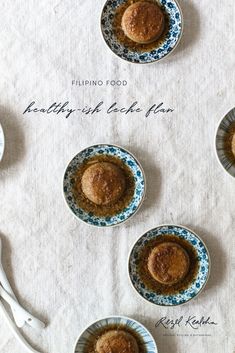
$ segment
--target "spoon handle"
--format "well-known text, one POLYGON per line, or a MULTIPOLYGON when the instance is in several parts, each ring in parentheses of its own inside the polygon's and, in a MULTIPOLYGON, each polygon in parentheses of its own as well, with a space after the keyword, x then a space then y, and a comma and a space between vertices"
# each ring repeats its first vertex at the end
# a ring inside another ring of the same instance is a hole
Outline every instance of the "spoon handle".
POLYGON ((15 337, 27 351, 27 352, 32 353, 39 353, 37 350, 33 349, 21 334, 17 328, 12 321, 7 312, 3 304, 0 299, 0 309, 2 312, 8 325, 15 337))
MULTIPOLYGON (((0 282, 2 285, 6 290, 15 300, 16 301, 18 301, 11 287, 4 270, 1 264, 0 265, 0 282)), ((19 327, 23 327, 25 323, 25 321, 19 313, 14 309, 12 312, 13 316, 17 326, 19 327)))
POLYGON ((0 285, 0 296, 11 306, 12 310, 16 310, 17 312, 22 318, 26 322, 32 327, 39 330, 44 328, 45 326, 45 324, 41 321, 35 317, 31 314, 26 311, 18 302, 14 300, 4 288, 0 285))

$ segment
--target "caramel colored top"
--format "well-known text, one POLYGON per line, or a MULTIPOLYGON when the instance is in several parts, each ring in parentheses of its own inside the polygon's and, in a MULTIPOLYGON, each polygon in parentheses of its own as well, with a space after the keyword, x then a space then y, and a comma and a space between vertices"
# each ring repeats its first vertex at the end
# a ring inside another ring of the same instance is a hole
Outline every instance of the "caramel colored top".
POLYGON ((122 28, 126 36, 135 42, 140 43, 150 43, 156 40, 160 37, 163 32, 165 23, 164 15, 161 9, 158 5, 151 2, 144 2, 140 1, 133 4, 126 9, 122 18, 122 28))
POLYGON ((176 283, 183 279, 187 273, 189 268, 189 257, 186 251, 179 245, 171 242, 167 243, 162 243, 155 247, 154 247, 149 256, 148 261, 148 269, 152 277, 159 282, 163 284, 168 284, 168 285, 176 283))
POLYGON ((126 184, 125 176, 120 168, 112 163, 106 162, 102 162, 93 164, 84 171, 81 182, 82 186, 82 190, 86 197, 91 201, 98 205, 106 205, 114 202, 118 200, 122 195, 125 190, 126 184))
POLYGON ((101 336, 97 341, 95 349, 97 353, 138 353, 139 351, 138 345, 135 339, 130 333, 126 332, 123 330, 110 330, 101 336))

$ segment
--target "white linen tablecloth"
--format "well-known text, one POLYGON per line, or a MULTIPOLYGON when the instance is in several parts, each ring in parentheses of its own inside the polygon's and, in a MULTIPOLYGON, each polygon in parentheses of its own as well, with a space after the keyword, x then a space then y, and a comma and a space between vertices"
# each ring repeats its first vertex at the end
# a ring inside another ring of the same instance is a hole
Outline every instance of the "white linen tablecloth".
MULTIPOLYGON (((167 59, 152 65, 131 65, 114 56, 104 43, 100 33, 99 22, 103 1, 41 0, 1 1, 0 43, 1 57, 0 61, 1 93, 0 120, 6 135, 6 152, 0 167, 1 212, 0 233, 4 247, 3 260, 6 271, 21 303, 29 310, 48 322, 48 327, 39 334, 29 328, 22 330, 32 344, 43 352, 54 353, 72 353, 74 342, 83 328, 96 319, 113 314, 121 314, 135 318, 146 325, 156 339, 159 353, 235 353, 234 329, 235 319, 234 292, 235 247, 234 224, 235 180, 228 176, 217 163, 214 151, 214 135, 219 119, 235 105, 235 58, 234 23, 235 5, 233 0, 213 1, 180 0, 185 22, 184 35, 176 51, 167 59), (144 166, 148 184, 147 197, 139 213, 127 223, 112 229, 95 229, 79 222, 70 212, 63 200, 62 181, 65 167, 75 154, 83 148, 99 142, 114 143, 130 149, 144 166), (183 224, 198 232, 209 248, 212 260, 212 272, 207 287, 199 297, 182 307, 168 308, 154 306, 144 301, 131 287, 127 273, 127 257, 133 242, 148 229, 163 223, 183 224), (94 106, 101 101, 108 105, 116 101, 120 106, 128 106, 136 100, 143 108, 163 102, 165 107, 172 108, 174 112, 145 118, 143 114, 122 115, 101 113, 91 117, 75 113, 67 119, 62 115, 37 113, 21 114, 33 100, 38 108, 45 108, 54 102, 69 102, 70 107, 94 106), (164 316, 174 319, 190 315, 209 317, 219 325, 194 330, 183 327, 173 330, 155 327, 155 323, 164 316), (72 80, 118 80, 127 80, 125 87, 86 87, 72 85, 72 80)), ((22 349, 13 337, 2 317, 0 323, 0 353, 24 353, 22 349)))

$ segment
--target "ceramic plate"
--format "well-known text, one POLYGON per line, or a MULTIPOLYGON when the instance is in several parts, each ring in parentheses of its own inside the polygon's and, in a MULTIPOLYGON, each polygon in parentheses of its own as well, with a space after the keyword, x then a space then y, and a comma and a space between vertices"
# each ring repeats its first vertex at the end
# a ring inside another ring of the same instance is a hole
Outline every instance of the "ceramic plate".
POLYGON ((99 320, 95 322, 85 329, 78 339, 75 345, 74 353, 84 353, 85 348, 87 343, 94 335, 97 330, 104 328, 110 325, 120 325, 128 327, 132 330, 136 331, 137 334, 141 336, 143 342, 144 348, 143 350, 149 353, 156 353, 158 352, 156 344, 152 336, 149 332, 143 325, 136 321, 132 319, 126 317, 120 316, 111 316, 113 317, 108 317, 104 319, 99 320))
POLYGON ((160 60, 164 58, 172 52, 176 47, 179 42, 182 35, 182 30, 183 22, 182 13, 180 8, 178 4, 175 0, 159 0, 158 2, 161 7, 164 7, 165 11, 168 15, 170 23, 169 28, 165 41, 160 45, 154 49, 150 51, 141 52, 133 51, 129 49, 119 42, 114 33, 113 28, 113 21, 117 8, 121 5, 127 1, 125 0, 108 0, 105 4, 102 12, 101 19, 101 29, 103 37, 105 41, 108 46, 113 52, 115 54, 121 58, 132 63, 136 63, 143 64, 152 63, 160 60))
POLYGON ((90 225, 102 227, 114 226, 124 222, 136 213, 142 204, 145 194, 145 178, 143 170, 140 164, 132 154, 126 150, 118 146, 106 144, 99 144, 87 148, 77 154, 69 164, 65 172, 63 186, 65 199, 70 209, 76 217, 90 225), (85 160, 98 155, 108 155, 120 158, 131 170, 135 180, 135 189, 133 197, 129 205, 120 213, 111 217, 97 217, 91 213, 87 213, 77 205, 74 196, 73 188, 74 178, 74 174, 84 162, 85 160))
POLYGON ((4 152, 5 141, 4 136, 3 130, 1 124, 0 125, 0 161, 2 160, 4 152))
POLYGON ((203 289, 208 279, 210 270, 210 260, 208 251, 205 245, 199 237, 193 232, 185 227, 174 225, 162 225, 164 226, 159 226, 147 232, 142 236, 139 239, 134 245, 130 253, 128 267, 130 279, 132 284, 137 292, 146 300, 154 304, 164 306, 174 306, 183 304, 196 297, 203 289), (138 266, 139 256, 146 243, 150 240, 156 238, 161 235, 166 235, 168 234, 177 236, 186 240, 192 244, 197 252, 199 263, 199 268, 197 277, 187 290, 182 290, 179 294, 171 295, 160 295, 155 292, 153 292, 146 288, 138 273, 138 266))
POLYGON ((224 145, 224 140, 226 139, 226 135, 229 133, 229 129, 231 125, 231 124, 235 124, 235 108, 233 108, 221 121, 217 130, 216 135, 215 143, 216 147, 216 152, 220 165, 233 177, 235 177, 235 157, 234 159, 234 163, 228 158, 225 152, 224 145))

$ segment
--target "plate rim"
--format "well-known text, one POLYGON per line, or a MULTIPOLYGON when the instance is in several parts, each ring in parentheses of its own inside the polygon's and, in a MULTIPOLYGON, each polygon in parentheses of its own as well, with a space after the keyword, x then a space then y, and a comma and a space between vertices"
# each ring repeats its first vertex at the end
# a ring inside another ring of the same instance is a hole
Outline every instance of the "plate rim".
POLYGON ((119 226, 130 220, 130 219, 138 213, 145 200, 146 196, 147 185, 145 173, 143 168, 141 164, 137 158, 128 150, 119 145, 115 144, 105 143, 96 143, 96 144, 85 147, 76 154, 74 156, 68 163, 65 168, 63 175, 63 179, 62 183, 63 189, 63 197, 66 205, 75 218, 87 225, 91 227, 93 227, 101 229, 106 229, 119 226), (137 208, 134 213, 129 216, 128 218, 123 221, 117 223, 104 226, 91 224, 80 218, 74 213, 68 204, 67 201, 64 190, 64 184, 65 174, 69 165, 77 155, 81 153, 89 148, 93 147, 97 147, 95 146, 106 146, 115 147, 123 150, 133 157, 133 158, 137 163, 142 172, 144 184, 144 191, 139 204, 137 208))
MULTIPOLYGON (((181 29, 179 37, 175 45, 172 49, 171 51, 161 58, 160 59, 149 62, 133 62, 124 58, 121 57, 110 48, 105 39, 103 34, 102 27, 102 19, 103 11, 105 6, 109 0, 106 0, 102 8, 100 18, 100 33, 103 40, 106 45, 116 58, 117 57, 125 62, 129 64, 146 65, 156 64, 156 63, 161 61, 165 59, 173 53, 173 52, 178 46, 182 38, 184 30, 184 17, 183 12, 180 5, 179 4, 178 0, 170 0, 172 1, 176 4, 179 10, 181 17, 181 29)), ((127 0, 123 0, 125 1, 127 0)))
POLYGON ((3 147, 2 149, 2 153, 0 153, 0 163, 2 160, 4 155, 5 149, 5 136, 3 128, 0 122, 0 135, 2 135, 3 139, 2 143, 3 147))
POLYGON ((128 277, 131 284, 132 289, 143 299, 149 303, 155 306, 164 307, 177 307, 182 306, 187 304, 194 299, 195 299, 202 293, 206 286, 210 277, 211 271, 211 259, 210 254, 208 248, 200 236, 191 229, 187 227, 180 224, 172 224, 164 223, 156 226, 146 231, 139 237, 137 239, 132 245, 128 256, 127 267, 128 277), (203 244, 207 252, 208 258, 208 264, 209 264, 208 268, 208 272, 206 280, 203 285, 202 287, 196 295, 192 298, 183 303, 173 305, 169 305, 157 304, 152 302, 145 298, 138 292, 136 288, 135 288, 130 276, 129 266, 131 254, 134 247, 137 242, 147 233, 157 228, 167 227, 177 227, 182 228, 190 232, 196 236, 203 244))
POLYGON ((155 353, 158 353, 158 349, 156 341, 151 333, 143 324, 136 320, 127 316, 123 315, 109 315, 105 317, 103 317, 92 322, 83 329, 79 334, 75 342, 74 347, 72 353, 75 353, 75 351, 77 344, 83 333, 89 329, 89 327, 101 321, 113 318, 119 318, 132 321, 136 323, 145 329, 152 339, 153 342, 155 347, 155 353))
MULTIPOLYGON (((235 178, 235 174, 234 176, 226 169, 225 168, 222 163, 219 157, 217 147, 217 139, 218 133, 220 126, 223 121, 228 115, 230 113, 233 111, 234 111, 234 117, 235 115, 235 107, 233 107, 222 117, 216 125, 214 141, 214 147, 217 163, 221 166, 222 170, 234 180, 235 178)), ((235 118, 234 121, 235 123, 235 118)))

